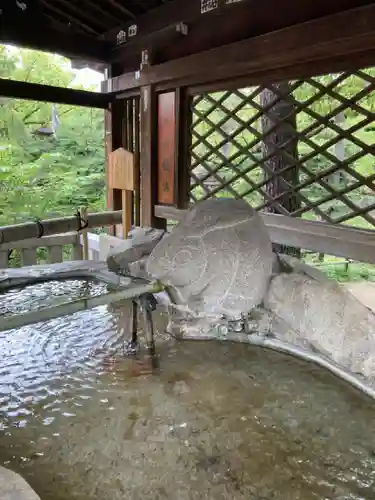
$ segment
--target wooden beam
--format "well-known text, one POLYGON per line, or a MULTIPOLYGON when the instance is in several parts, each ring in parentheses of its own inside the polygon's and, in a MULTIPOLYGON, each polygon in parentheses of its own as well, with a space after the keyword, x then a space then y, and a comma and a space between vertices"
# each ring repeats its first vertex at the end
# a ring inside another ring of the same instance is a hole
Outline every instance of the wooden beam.
POLYGON ((144 69, 137 80, 135 73, 128 73, 114 78, 105 84, 114 91, 121 91, 149 84, 188 85, 196 85, 235 77, 257 75, 262 78, 269 72, 286 68, 289 72, 289 78, 292 78, 293 66, 299 64, 299 71, 309 65, 310 75, 314 74, 314 64, 325 62, 327 69, 331 61, 341 58, 343 65, 346 57, 348 66, 355 64, 360 54, 362 63, 367 55, 367 65, 374 64, 375 40, 375 3, 370 5, 332 15, 238 42, 144 69))
MULTIPOLYGON (((266 225, 273 243, 282 244, 360 261, 375 264, 375 231, 355 229, 347 226, 311 221, 280 215, 261 213, 262 218, 266 225)), ((188 210, 180 210, 173 207, 159 206, 155 206, 155 216, 175 221, 180 221, 185 215, 188 210)))
POLYGON ((230 3, 225 0, 219 0, 216 7, 202 14, 201 7, 201 0, 175 0, 166 3, 131 22, 111 31, 104 36, 106 40, 116 43, 116 35, 122 28, 127 34, 132 25, 136 25, 136 34, 127 38, 125 43, 113 51, 112 58, 113 63, 119 61, 123 64, 123 71, 135 70, 139 64, 141 50, 152 48, 158 62, 179 58, 243 39, 290 26, 352 8, 358 7, 371 2, 371 0, 338 0, 334 1, 318 0, 311 2, 297 2, 293 0, 283 0, 282 4, 276 0, 243 0, 230 3), (187 24, 189 31, 188 35, 182 37, 174 43, 165 44, 168 29, 171 34, 179 22, 187 24))
POLYGON ((0 42, 38 50, 56 53, 69 57, 77 57, 100 62, 108 62, 110 53, 111 45, 105 41, 67 29, 60 29, 55 26, 39 11, 27 8, 25 11, 9 8, 17 2, 6 2, 0 16, 0 42))
POLYGON ((5 97, 32 100, 62 104, 74 105, 88 107, 105 109, 114 98, 111 94, 106 94, 73 89, 63 88, 46 85, 5 79, 0 78, 0 96, 5 97))

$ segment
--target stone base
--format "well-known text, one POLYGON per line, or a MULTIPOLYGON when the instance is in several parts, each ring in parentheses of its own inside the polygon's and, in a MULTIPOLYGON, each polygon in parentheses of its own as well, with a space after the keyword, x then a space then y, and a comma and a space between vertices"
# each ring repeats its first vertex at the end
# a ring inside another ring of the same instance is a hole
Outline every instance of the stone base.
POLYGON ((18 474, 6 468, 0 467, 0 500, 40 500, 40 498, 22 477, 18 474))

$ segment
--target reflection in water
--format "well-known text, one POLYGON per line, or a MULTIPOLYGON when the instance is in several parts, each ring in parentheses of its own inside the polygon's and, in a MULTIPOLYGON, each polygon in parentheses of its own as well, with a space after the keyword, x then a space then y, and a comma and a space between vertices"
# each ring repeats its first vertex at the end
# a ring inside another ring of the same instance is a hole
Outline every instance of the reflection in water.
MULTIPOLYGON (((158 375, 131 377, 133 361, 123 356, 123 339, 129 335, 129 310, 126 304, 116 308, 101 308, 0 334, 0 462, 22 474, 44 500, 191 499, 221 499, 344 500, 375 499, 375 408, 373 403, 340 381, 317 368, 288 357, 249 346, 207 342, 174 342, 159 334, 158 348, 162 368, 158 375)), ((39 285, 22 292, 12 292, 12 307, 26 308, 55 303, 62 289, 72 297, 82 294, 83 281, 61 285, 39 285)), ((1 302, 0 308, 10 307, 8 293, 1 302)), ((158 315, 159 330, 163 331, 163 318, 158 315)), ((88 293, 101 293, 95 284, 88 293)))

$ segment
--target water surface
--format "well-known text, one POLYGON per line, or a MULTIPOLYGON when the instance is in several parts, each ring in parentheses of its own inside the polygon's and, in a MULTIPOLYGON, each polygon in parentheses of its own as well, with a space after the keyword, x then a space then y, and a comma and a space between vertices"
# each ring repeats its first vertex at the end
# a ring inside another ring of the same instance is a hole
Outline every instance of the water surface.
MULTIPOLYGON (((21 473, 44 500, 84 500, 151 499, 190 500, 253 499, 308 500, 317 499, 354 500, 375 499, 375 404, 321 369, 286 356, 246 345, 212 342, 174 342, 163 335, 164 317, 155 313, 159 332, 157 346, 160 359, 160 373, 151 375, 134 360, 125 356, 123 341, 130 336, 130 304, 122 304, 115 307, 104 307, 12 331, 0 333, 0 463, 21 473)), ((75 297, 102 292, 94 285, 79 281, 55 285, 38 285, 23 292, 12 292, 12 304, 23 310, 53 304, 62 294, 75 297)), ((0 310, 11 308, 8 293, 0 302, 0 310)))

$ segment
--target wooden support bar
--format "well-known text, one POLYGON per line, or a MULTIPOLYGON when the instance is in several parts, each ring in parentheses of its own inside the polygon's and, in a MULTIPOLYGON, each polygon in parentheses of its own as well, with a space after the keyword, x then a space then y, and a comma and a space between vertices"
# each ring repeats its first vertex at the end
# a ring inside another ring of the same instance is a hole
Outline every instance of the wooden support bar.
POLYGON ((300 71, 312 75, 316 74, 315 63, 320 63, 320 71, 323 71, 322 65, 325 61, 325 69, 329 71, 331 65, 340 60, 342 65, 347 67, 375 64, 375 3, 369 5, 300 24, 262 35, 157 65, 151 66, 141 71, 139 79, 132 73, 127 73, 112 79, 105 84, 104 88, 114 91, 123 91, 145 85, 163 84, 170 87, 177 85, 197 85, 225 79, 243 76, 265 78, 273 72, 279 71, 279 78, 283 78, 282 68, 286 71, 289 78, 298 77, 300 71), (298 70, 293 71, 293 65, 298 65, 298 70))
MULTIPOLYGON (((309 221, 298 218, 274 214, 260 213, 269 231, 272 242, 295 247, 351 259, 375 264, 375 231, 357 229, 346 226, 329 224, 329 223, 309 221)), ((155 216, 174 221, 180 221, 185 215, 187 211, 178 209, 173 207, 159 206, 155 206, 155 216)))
POLYGON ((24 99, 55 103, 81 106, 95 108, 100 108, 104 109, 108 107, 111 100, 115 99, 114 95, 108 94, 79 90, 40 84, 4 79, 0 78, 0 96, 4 97, 24 99))

